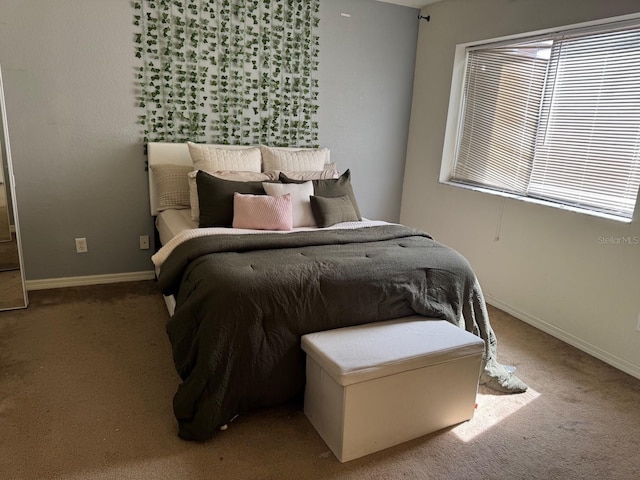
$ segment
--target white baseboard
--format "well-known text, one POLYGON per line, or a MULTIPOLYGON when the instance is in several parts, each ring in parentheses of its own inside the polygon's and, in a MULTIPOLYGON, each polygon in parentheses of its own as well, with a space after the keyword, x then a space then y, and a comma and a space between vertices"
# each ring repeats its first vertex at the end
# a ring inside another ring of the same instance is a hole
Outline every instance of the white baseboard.
POLYGON ((85 276, 65 277, 48 279, 28 280, 25 282, 27 291, 34 290, 51 289, 60 288, 82 286, 116 283, 149 280, 155 279, 155 271, 141 271, 139 272, 132 272, 116 274, 109 274, 85 276))
POLYGON ((574 335, 544 321, 519 309, 501 301, 489 295, 486 295, 486 301, 491 305, 510 314, 514 317, 543 331, 583 351, 628 374, 640 379, 640 366, 634 364, 594 345, 574 335))

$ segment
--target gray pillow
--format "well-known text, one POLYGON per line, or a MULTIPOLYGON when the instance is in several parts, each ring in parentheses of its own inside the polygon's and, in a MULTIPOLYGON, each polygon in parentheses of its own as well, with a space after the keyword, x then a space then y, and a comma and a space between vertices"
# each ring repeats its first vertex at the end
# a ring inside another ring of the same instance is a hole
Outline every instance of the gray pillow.
MULTIPOLYGON (((348 196, 351 201, 358 220, 362 220, 362 219, 350 181, 351 177, 349 168, 338 179, 322 179, 312 180, 314 188, 314 195, 316 196, 328 198, 333 198, 345 195, 348 196)), ((305 181, 302 181, 291 179, 281 172, 279 178, 282 183, 302 183, 305 181)))
POLYGON ((235 192, 246 194, 260 194, 264 195, 265 191, 260 181, 249 181, 245 182, 220 179, 203 171, 198 171, 196 178, 199 208, 199 227, 231 227, 233 220, 233 198, 235 192))
POLYGON ((310 196, 311 209, 315 220, 319 227, 327 227, 339 223, 359 220, 351 200, 348 195, 344 195, 336 197, 330 197, 310 196))

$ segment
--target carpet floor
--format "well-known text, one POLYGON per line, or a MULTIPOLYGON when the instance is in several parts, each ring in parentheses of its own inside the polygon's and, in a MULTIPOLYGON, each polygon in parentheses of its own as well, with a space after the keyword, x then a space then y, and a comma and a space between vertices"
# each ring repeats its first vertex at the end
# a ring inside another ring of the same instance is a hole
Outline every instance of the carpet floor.
POLYGON ((0 271, 15 270, 20 268, 17 243, 15 235, 11 240, 5 241, 0 241, 0 271))
POLYGON ((9 214, 8 207, 5 194, 5 184, 0 182, 0 242, 10 240, 11 236, 9 214))
POLYGON ((172 365, 170 346, 163 326, 169 316, 154 282, 145 282, 30 292, 30 306, 24 310, 0 312, 0 479, 91 479, 428 479, 640 479, 640 381, 492 307, 490 313, 498 341, 499 361, 517 366, 519 377, 531 387, 527 393, 516 395, 502 395, 480 389, 476 416, 472 420, 344 464, 338 463, 296 403, 244 414, 207 443, 191 443, 179 439, 171 404, 179 379, 172 365))

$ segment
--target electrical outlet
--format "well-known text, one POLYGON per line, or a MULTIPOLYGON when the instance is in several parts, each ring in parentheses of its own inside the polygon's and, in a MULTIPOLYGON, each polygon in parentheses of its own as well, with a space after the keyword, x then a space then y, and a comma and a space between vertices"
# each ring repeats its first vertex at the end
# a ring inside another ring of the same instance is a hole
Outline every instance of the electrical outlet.
POLYGON ((150 248, 149 241, 149 236, 147 235, 143 235, 139 237, 139 248, 142 250, 147 250, 150 248))
POLYGON ((77 253, 87 253, 88 251, 87 241, 86 238, 75 238, 76 250, 77 253))

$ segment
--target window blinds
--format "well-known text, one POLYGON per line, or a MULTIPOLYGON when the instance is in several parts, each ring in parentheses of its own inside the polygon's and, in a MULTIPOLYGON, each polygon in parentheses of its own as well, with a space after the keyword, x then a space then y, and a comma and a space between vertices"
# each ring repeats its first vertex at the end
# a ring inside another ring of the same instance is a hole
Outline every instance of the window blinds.
POLYGON ((454 172, 452 180, 481 185, 512 193, 525 194, 529 180, 539 119, 539 114, 548 60, 538 53, 546 46, 535 44, 519 44, 478 49, 468 53, 467 69, 464 88, 464 116, 454 172))
POLYGON ((526 43, 478 47, 469 51, 464 89, 463 119, 452 180, 575 206, 627 218, 632 217, 640 184, 640 25, 627 24, 555 34, 526 43))

